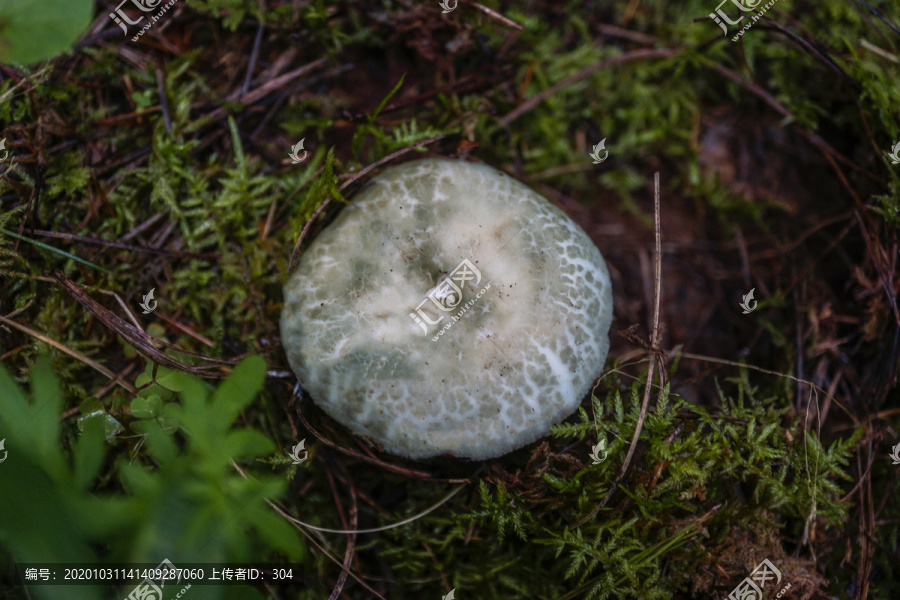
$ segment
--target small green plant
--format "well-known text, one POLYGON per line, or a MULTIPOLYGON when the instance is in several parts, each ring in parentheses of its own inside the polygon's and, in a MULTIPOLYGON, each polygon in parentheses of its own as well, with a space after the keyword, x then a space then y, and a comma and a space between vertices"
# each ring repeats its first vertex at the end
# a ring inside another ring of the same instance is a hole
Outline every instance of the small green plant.
POLYGON ((629 387, 614 386, 603 399, 593 396, 593 415, 582 407, 578 419, 553 427, 553 435, 561 441, 580 443, 582 459, 570 453, 554 454, 549 444, 534 449, 526 467, 512 474, 496 467, 469 500, 471 507, 451 520, 431 516, 403 531, 391 532, 396 544, 384 555, 392 559, 396 571, 414 579, 426 575, 417 562, 433 558, 420 550, 429 547, 445 571, 455 573, 448 586, 468 590, 488 588, 487 596, 612 599, 638 598, 669 599, 674 589, 712 589, 702 567, 711 561, 734 570, 716 584, 720 587, 737 579, 744 566, 730 544, 735 531, 753 532, 755 548, 786 565, 784 549, 766 547, 764 541, 786 535, 799 539, 811 515, 824 527, 840 526, 847 513, 840 485, 862 429, 825 447, 813 432, 803 433, 802 423, 789 421, 790 403, 780 394, 764 394, 752 387, 746 376, 727 380, 727 392, 720 389, 721 407, 716 415, 661 388, 656 405, 646 414, 631 475, 617 481, 639 414, 646 372, 629 387), (599 438, 608 440, 608 458, 595 465, 586 454, 599 438))
MULTIPOLYGON (((248 462, 274 451, 272 442, 256 430, 232 427, 240 412, 251 403, 263 385, 267 366, 261 357, 246 358, 212 394, 205 383, 180 373, 162 371, 153 384, 149 375, 139 377, 149 386, 130 405, 136 418, 130 428, 141 435, 130 460, 122 459, 106 470, 103 415, 83 421, 83 433, 66 432, 60 442, 63 401, 55 375, 46 359, 40 359, 30 372, 32 397, 30 402, 4 369, 0 367, 0 427, 5 433, 8 456, 0 475, 4 492, 0 497, 0 541, 19 562, 106 562, 159 564, 165 557, 174 562, 246 562, 270 559, 279 554, 296 563, 305 556, 305 548, 291 527, 271 510, 265 501, 282 495, 287 485, 282 477, 260 475, 244 478, 232 467, 232 462, 248 462), (109 488, 103 483, 114 470, 121 480, 123 489, 109 488)), ((94 587, 74 586, 70 589, 51 587, 36 597, 90 600, 102 598, 94 587)), ((256 597, 249 588, 225 592, 211 590, 205 598, 256 597)))
POLYGON ((53 57, 69 49, 91 22, 94 4, 93 0, 6 0, 0 4, 0 63, 19 63, 27 65, 53 57))

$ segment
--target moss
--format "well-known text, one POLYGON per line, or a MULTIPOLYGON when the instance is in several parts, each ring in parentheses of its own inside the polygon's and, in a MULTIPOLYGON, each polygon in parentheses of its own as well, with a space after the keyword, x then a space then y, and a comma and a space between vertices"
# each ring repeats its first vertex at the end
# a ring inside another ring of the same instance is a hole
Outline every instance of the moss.
MULTIPOLYGON (((894 572, 900 534, 895 468, 885 454, 897 441, 896 326, 891 300, 900 172, 885 156, 900 135, 896 32, 882 21, 900 22, 897 3, 784 0, 736 44, 704 17, 716 7, 709 1, 483 3, 523 26, 519 33, 465 2, 446 16, 434 4, 190 0, 138 44, 93 36, 73 54, 27 70, 4 66, 0 83, 0 127, 11 155, 0 167, 0 226, 110 270, 108 275, 58 253, 0 233, 0 315, 107 367, 132 385, 152 365, 43 273, 58 267, 107 308, 124 315, 115 293, 150 332, 185 351, 226 359, 263 352, 271 374, 256 401, 235 414, 235 425, 264 435, 272 452, 259 467, 292 478, 284 506, 301 520, 332 529, 348 527, 350 498, 357 498, 360 528, 380 527, 414 516, 444 498, 451 485, 430 480, 469 477, 474 483, 433 511, 401 527, 357 536, 351 570, 388 598, 439 597, 456 587, 458 598, 723 598, 763 557, 778 561, 799 597, 851 597, 865 584, 870 598, 900 596, 894 572), (647 321, 652 287, 652 175, 663 173, 663 346, 687 351, 654 394, 629 472, 618 478, 638 417, 646 374, 628 361, 647 352, 634 333, 614 343, 612 369, 578 414, 532 447, 477 467, 445 459, 414 465, 377 453, 391 471, 359 452, 355 442, 307 402, 297 403, 277 335, 283 282, 298 233, 329 197, 336 199, 313 221, 300 253, 363 181, 341 191, 346 176, 413 144, 440 135, 446 137, 395 161, 428 152, 474 157, 528 182, 584 226, 615 268, 616 330, 647 321), (508 123, 501 119, 530 98, 604 59, 646 47, 681 48, 673 57, 630 62, 587 74, 508 123), (238 98, 260 23, 265 29, 249 89, 259 90, 277 76, 324 57, 331 61, 251 102, 238 98), (305 436, 312 458, 299 467, 284 459, 284 452, 305 436), (755 368, 808 378, 834 395, 809 399, 809 387, 755 368), (305 136, 309 156, 301 166, 282 164, 291 146, 305 136), (740 316, 736 301, 754 285, 760 302, 752 315, 740 316), (592 166, 586 152, 605 137, 610 159, 592 166), (311 426, 351 454, 325 446, 296 419, 300 410, 311 426), (689 358, 690 353, 747 362, 744 370, 689 358), (136 305, 155 287, 158 314, 143 316, 136 305), (593 466, 588 451, 606 438, 608 459, 593 466), (652 36, 651 41, 622 38, 610 25, 652 36), (96 240, 157 249, 163 254, 99 245, 96 240), (42 236, 41 230, 81 237, 80 241, 42 236), (809 139, 821 139, 833 149, 832 159, 809 139), (753 83, 742 87, 721 69, 753 83), (844 187, 829 160, 848 178, 844 187)), ((0 357, 19 383, 48 355, 62 387, 60 461, 82 456, 76 416, 99 405, 126 429, 104 443, 108 457, 79 498, 125 497, 128 484, 113 464, 132 461, 183 493, 193 481, 175 469, 160 475, 148 436, 130 410, 135 398, 78 358, 6 323, 0 325, 0 357)), ((281 597, 322 598, 331 593, 340 571, 322 551, 304 555, 304 590, 281 591, 281 597)), ((228 551, 238 557, 256 546, 282 559, 277 545, 242 532, 228 551)), ((106 540, 99 520, 81 523, 75 548, 106 540)), ((326 534, 324 547, 339 563, 348 537, 326 534)), ((261 518, 276 538, 292 531, 286 520, 261 518)), ((372 597, 351 577, 343 588, 348 598, 372 597)), ((62 547, 75 538, 49 528, 46 543, 62 547)), ((20 559, 19 547, 3 541, 3 564, 20 559)), ((126 560, 126 550, 106 543, 110 559, 126 560)), ((211 504, 230 499, 224 490, 209 490, 211 504)), ((166 510, 146 497, 144 510, 166 510)), ((172 350, 189 365, 200 360, 172 350)))

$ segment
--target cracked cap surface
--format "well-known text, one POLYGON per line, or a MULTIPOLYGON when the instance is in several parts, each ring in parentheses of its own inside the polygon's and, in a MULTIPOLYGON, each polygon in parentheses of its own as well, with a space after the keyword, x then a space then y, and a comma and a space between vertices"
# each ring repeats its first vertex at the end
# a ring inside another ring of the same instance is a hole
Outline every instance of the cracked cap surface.
POLYGON ((283 345, 293 371, 316 404, 355 433, 370 438, 390 452, 414 459, 448 453, 473 460, 497 457, 547 435, 551 426, 574 412, 605 364, 613 304, 610 277, 598 248, 572 220, 527 186, 491 167, 454 160, 422 159, 387 169, 368 184, 305 251, 285 287, 281 327, 283 345))

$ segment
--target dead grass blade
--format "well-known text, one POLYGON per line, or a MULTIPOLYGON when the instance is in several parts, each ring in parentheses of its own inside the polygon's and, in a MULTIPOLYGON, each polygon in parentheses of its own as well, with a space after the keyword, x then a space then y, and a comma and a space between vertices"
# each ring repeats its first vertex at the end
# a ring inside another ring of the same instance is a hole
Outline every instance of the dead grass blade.
POLYGON ((107 368, 86 356, 40 333, 7 318, 0 316, 0 323, 10 326, 52 346, 86 364, 109 378, 115 383, 119 385, 131 393, 136 393, 136 389, 128 383, 119 379, 117 375, 107 368))
MULTIPOLYGON (((342 524, 350 530, 355 530, 358 525, 358 508, 356 491, 351 479, 347 478, 346 483, 349 488, 351 503, 349 526, 346 520, 342 510, 334 483, 334 478, 330 470, 326 470, 326 474, 330 482, 335 502, 339 512, 342 524)), ((347 542, 347 546, 341 572, 330 596, 328 600, 337 600, 341 593, 346 582, 354 555, 356 536, 355 533, 348 537, 347 542)))
POLYGON ((108 309, 89 296, 83 289, 58 269, 51 272, 46 269, 44 275, 52 275, 64 290, 111 330, 131 344, 138 353, 157 364, 196 376, 208 378, 221 378, 228 374, 221 372, 210 372, 206 370, 234 364, 234 361, 227 361, 194 353, 180 349, 169 343, 150 336, 108 309), (157 349, 157 345, 174 349, 187 355, 214 363, 213 365, 191 366, 177 360, 157 349))
POLYGON ((304 427, 318 439, 322 443, 344 454, 378 466, 388 471, 396 473, 407 477, 411 477, 431 482, 459 483, 466 484, 472 483, 469 479, 445 479, 435 478, 426 472, 409 469, 383 461, 375 457, 343 447, 327 438, 316 429, 312 427, 302 410, 298 410, 297 413, 304 427))
POLYGON ((477 2, 472 1, 471 4, 492 18, 512 28, 522 31, 523 27, 505 16, 477 2))
POLYGON ((460 485, 432 506, 414 516, 408 518, 392 524, 376 528, 357 530, 338 530, 318 527, 304 522, 285 514, 282 514, 286 519, 295 524, 310 530, 321 532, 330 533, 352 535, 363 533, 374 533, 396 528, 410 523, 423 517, 432 512, 447 502, 460 491, 466 487, 465 485, 460 485))
POLYGON ((628 451, 619 474, 605 497, 589 514, 578 521, 573 527, 579 527, 594 517, 607 503, 629 471, 648 409, 655 368, 659 366, 660 390, 664 385, 663 379, 665 372, 663 361, 663 354, 659 348, 659 328, 661 285, 661 240, 660 205, 660 183, 659 172, 655 172, 654 180, 655 246, 655 294, 653 324, 650 345, 651 360, 649 361, 647 378, 640 413, 628 451))
MULTIPOLYGON (((311 543, 325 556, 333 562, 368 591, 381 600, 386 600, 385 598, 355 574, 345 568, 341 562, 330 554, 320 543, 316 541, 312 535, 302 527, 296 524, 293 518, 283 509, 270 500, 266 500, 270 507, 287 520, 311 543)), ((248 475, 233 461, 231 463, 234 469, 245 479, 249 479, 248 475)))

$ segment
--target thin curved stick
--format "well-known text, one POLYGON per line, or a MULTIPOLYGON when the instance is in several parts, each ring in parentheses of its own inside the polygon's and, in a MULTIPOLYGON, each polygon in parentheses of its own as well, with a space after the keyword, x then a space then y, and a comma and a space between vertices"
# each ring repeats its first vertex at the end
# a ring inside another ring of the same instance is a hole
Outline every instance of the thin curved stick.
POLYGON ((805 384, 816 390, 820 391, 828 398, 839 406, 854 422, 857 426, 860 424, 853 414, 826 390, 808 380, 802 379, 788 374, 770 370, 744 363, 684 352, 680 355, 685 358, 727 365, 742 368, 746 368, 767 374, 774 375, 789 379, 793 381, 805 384))
MULTIPOLYGON (((343 564, 334 557, 307 532, 304 528, 292 523, 297 530, 304 536, 321 552, 339 567, 344 570, 343 564)), ((385 598, 354 573, 352 571, 346 570, 349 576, 356 580, 359 584, 379 599, 386 600, 385 598)), ((274 510, 287 519, 291 518, 285 512, 272 502, 267 500, 269 504, 274 510)))
POLYGON ((318 527, 301 521, 286 514, 282 513, 285 518, 291 522, 311 530, 328 533, 349 534, 371 533, 384 531, 402 526, 421 518, 437 509, 464 488, 466 485, 460 485, 437 503, 424 511, 418 514, 393 524, 381 527, 361 530, 338 530, 318 527))
MULTIPOLYGON (((433 477, 427 472, 408 469, 395 465, 342 446, 329 439, 312 426, 302 411, 298 411, 297 414, 305 428, 313 434, 319 441, 332 448, 344 454, 378 466, 388 471, 409 477, 414 476, 426 481, 448 483, 454 483, 467 484, 472 482, 468 479, 442 479, 433 477)), ((295 388, 299 386, 299 382, 295 388)))
MULTIPOLYGON (((347 577, 350 572, 350 567, 354 554, 356 539, 356 535, 354 534, 347 539, 347 545, 341 573, 331 594, 328 600, 337 600, 340 596, 346 582, 347 577)), ((350 527, 355 528, 358 523, 358 508, 356 491, 351 479, 348 477, 346 483, 349 489, 351 503, 350 516, 350 527)), ((333 482, 332 474, 328 472, 328 479, 333 482)), ((335 491, 335 498, 337 501, 337 495, 335 491)))
POLYGON ((655 301, 652 332, 649 349, 650 353, 647 378, 641 408, 630 445, 618 476, 601 502, 597 504, 591 512, 577 522, 573 527, 579 527, 594 517, 608 502, 628 473, 634 456, 647 412, 652 388, 655 368, 659 366, 660 388, 662 387, 665 370, 659 347, 659 326, 661 295, 661 240, 660 175, 657 171, 654 176, 655 248, 655 301))
MULTIPOLYGON (((381 600, 386 600, 385 598, 349 569, 345 569, 342 563, 333 556, 306 531, 295 523, 292 523, 297 530, 304 536, 322 553, 363 587, 381 600)), ((272 501, 267 499, 266 501, 273 510, 289 521, 293 520, 285 511, 272 501)), ((245 479, 249 480, 251 479, 232 459, 231 463, 233 468, 245 479)))
POLYGON ((136 389, 126 381, 120 379, 120 375, 116 374, 101 364, 53 339, 48 337, 17 322, 6 318, 0 315, 0 323, 7 325, 48 344, 82 362, 109 378, 114 383, 120 386, 132 394, 136 393, 136 389))

